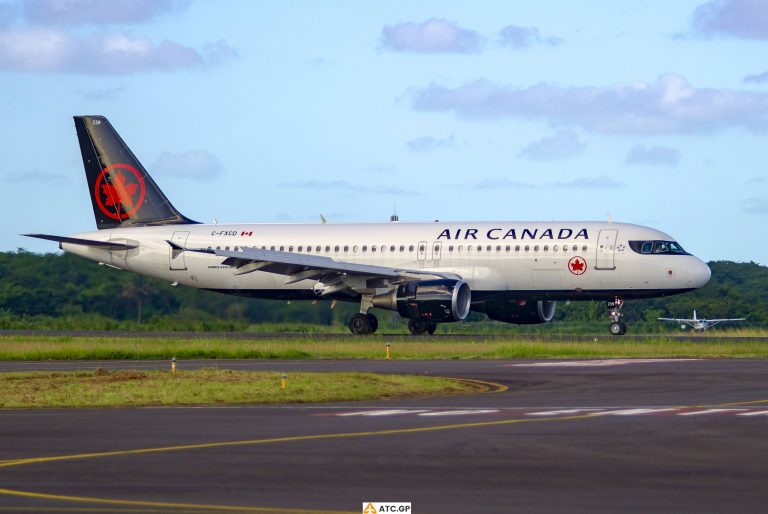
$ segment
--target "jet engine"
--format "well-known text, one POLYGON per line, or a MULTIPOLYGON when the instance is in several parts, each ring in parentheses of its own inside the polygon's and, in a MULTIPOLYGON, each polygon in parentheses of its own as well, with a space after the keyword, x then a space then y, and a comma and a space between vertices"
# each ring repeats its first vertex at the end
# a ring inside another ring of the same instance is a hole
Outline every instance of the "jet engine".
POLYGON ((556 301, 535 301, 531 302, 521 301, 492 301, 490 302, 485 302, 484 311, 490 319, 507 323, 516 324, 539 324, 548 322, 552 320, 554 316, 556 308, 556 301))
POLYGON ((465 319, 470 311, 471 293, 469 285, 462 280, 439 279, 435 280, 419 281, 402 284, 395 290, 384 295, 378 295, 373 298, 373 305, 380 308, 397 311, 402 317, 410 319, 421 319, 436 322, 446 322, 457 321, 465 319))

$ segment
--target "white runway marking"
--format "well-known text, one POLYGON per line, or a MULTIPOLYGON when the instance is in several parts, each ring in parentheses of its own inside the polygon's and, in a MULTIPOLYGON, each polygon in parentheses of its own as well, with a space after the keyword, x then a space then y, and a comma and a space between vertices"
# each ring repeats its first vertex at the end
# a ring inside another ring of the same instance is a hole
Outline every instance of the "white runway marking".
POLYGON ((617 366, 631 364, 656 363, 694 361, 701 359, 599 359, 595 360, 563 361, 541 362, 503 365, 506 367, 600 367, 617 366))
POLYGON ((450 416, 465 415, 488 414, 501 412, 499 410, 489 409, 484 410, 464 410, 446 411, 426 412, 418 414, 420 416, 450 416))
POLYGON ((736 415, 740 416, 755 416, 764 415, 768 416, 768 410, 765 410, 761 411, 757 411, 747 412, 739 414, 736 415))
POLYGON ((394 409, 389 410, 374 410, 355 412, 336 414, 339 416, 384 416, 406 414, 412 414, 416 413, 429 412, 425 410, 394 409))
POLYGON ((653 414, 662 412, 677 411, 680 409, 676 408, 662 408, 658 409, 646 408, 637 408, 633 409, 628 409, 612 410, 595 413, 598 415, 608 415, 629 416, 638 415, 653 414))
POLYGON ((738 412, 742 412, 748 409, 720 409, 714 408, 710 409, 688 412, 678 413, 678 415, 683 416, 692 416, 701 415, 723 413, 738 412))

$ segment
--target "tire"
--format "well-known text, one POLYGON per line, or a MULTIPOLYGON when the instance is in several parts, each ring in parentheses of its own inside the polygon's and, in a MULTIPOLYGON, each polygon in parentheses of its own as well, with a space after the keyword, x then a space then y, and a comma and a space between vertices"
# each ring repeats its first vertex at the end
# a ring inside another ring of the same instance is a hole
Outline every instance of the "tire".
POLYGON ((427 332, 429 335, 433 335, 437 329, 437 323, 433 322, 429 322, 427 328, 427 332))
POLYGON ((428 322, 421 319, 410 319, 408 322, 408 328, 412 335, 422 335, 428 332, 428 322))
POLYGON ((621 329, 620 335, 625 335, 627 331, 627 327, 626 323, 622 322, 619 322, 621 329))
POLYGON ((378 328, 379 324, 377 317, 375 315, 368 313, 370 314, 366 314, 367 319, 368 317, 369 329, 369 334, 372 334, 376 332, 378 328))
POLYGON ((611 335, 616 336, 623 335, 626 331, 626 326, 624 323, 618 322, 615 322, 611 323, 609 328, 611 335), (623 327, 621 326, 624 325, 623 327))
POLYGON ((370 321, 367 314, 358 313, 353 315, 349 322, 348 326, 351 332, 356 335, 366 335, 371 333, 371 328, 370 321))

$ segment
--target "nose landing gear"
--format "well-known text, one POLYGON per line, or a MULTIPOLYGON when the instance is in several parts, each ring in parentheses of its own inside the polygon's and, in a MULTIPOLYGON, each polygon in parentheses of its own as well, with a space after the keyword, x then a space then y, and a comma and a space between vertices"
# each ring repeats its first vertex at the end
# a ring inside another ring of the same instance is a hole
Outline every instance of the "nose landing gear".
POLYGON ((624 316, 621 313, 621 309, 624 303, 623 299, 615 297, 607 302, 607 306, 611 320, 610 329, 610 333, 615 336, 624 335, 627 331, 627 324, 620 319, 624 316))

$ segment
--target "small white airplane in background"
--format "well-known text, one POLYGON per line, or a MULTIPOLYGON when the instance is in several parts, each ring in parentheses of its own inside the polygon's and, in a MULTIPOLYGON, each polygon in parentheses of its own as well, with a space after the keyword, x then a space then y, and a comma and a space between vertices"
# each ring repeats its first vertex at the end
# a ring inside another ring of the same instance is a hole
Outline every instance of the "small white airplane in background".
POLYGON ((698 319, 696 311, 694 308, 692 319, 668 318, 657 318, 658 320, 665 321, 671 321, 685 324, 680 326, 684 329, 687 325, 692 327, 695 331, 703 331, 721 322, 742 321, 747 318, 710 319, 698 319))

